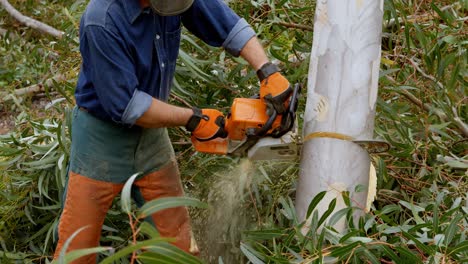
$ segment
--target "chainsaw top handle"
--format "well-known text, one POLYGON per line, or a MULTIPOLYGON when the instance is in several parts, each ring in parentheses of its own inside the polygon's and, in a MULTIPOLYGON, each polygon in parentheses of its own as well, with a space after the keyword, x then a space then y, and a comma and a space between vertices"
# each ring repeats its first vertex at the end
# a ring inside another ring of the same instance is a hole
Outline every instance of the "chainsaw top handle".
POLYGON ((278 115, 278 114, 275 110, 267 121, 262 127, 262 128, 256 131, 255 136, 260 137, 266 136, 270 136, 274 138, 278 138, 282 136, 291 130, 294 124, 296 116, 296 112, 298 104, 299 93, 301 89, 301 84, 297 82, 294 86, 291 97, 290 98, 288 110, 284 113, 280 115, 282 115, 281 123, 279 127, 276 128, 269 134, 266 133, 271 129, 274 122, 278 115))

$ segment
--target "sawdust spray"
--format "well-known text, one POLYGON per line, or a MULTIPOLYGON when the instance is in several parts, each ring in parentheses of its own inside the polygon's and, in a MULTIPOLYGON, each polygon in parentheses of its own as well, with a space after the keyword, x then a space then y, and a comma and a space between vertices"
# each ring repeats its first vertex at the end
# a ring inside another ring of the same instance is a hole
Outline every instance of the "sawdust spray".
POLYGON ((249 208, 250 200, 249 186, 252 182, 254 168, 251 162, 247 159, 243 159, 238 164, 228 171, 222 171, 215 174, 216 178, 212 183, 210 192, 208 196, 208 201, 210 208, 202 219, 203 223, 197 223, 199 230, 198 242, 202 252, 202 258, 209 263, 217 263, 221 256, 225 264, 236 263, 242 263, 242 256, 239 247, 242 231, 246 230, 254 220, 253 208, 249 208))

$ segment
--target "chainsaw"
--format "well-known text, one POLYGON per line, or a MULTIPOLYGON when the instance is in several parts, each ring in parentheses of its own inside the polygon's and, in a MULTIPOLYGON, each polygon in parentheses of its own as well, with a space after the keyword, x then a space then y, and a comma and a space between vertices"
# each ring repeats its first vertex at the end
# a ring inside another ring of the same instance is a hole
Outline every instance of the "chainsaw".
POLYGON ((243 157, 247 155, 248 151, 262 138, 272 138, 279 139, 292 130, 295 124, 297 106, 298 104, 298 96, 301 88, 300 84, 295 84, 289 101, 289 105, 286 112, 280 115, 275 110, 271 113, 267 113, 267 107, 264 101, 258 96, 251 98, 235 98, 226 119, 225 126, 228 136, 225 138, 218 138, 207 141, 199 141, 192 136, 192 141, 195 148, 199 152, 243 157))
MULTIPOLYGON (((298 129, 296 115, 298 104, 299 95, 301 88, 301 84, 295 84, 290 98, 289 105, 286 112, 280 115, 276 112, 268 113, 266 103, 260 97, 250 98, 235 98, 226 119, 225 129, 228 133, 227 138, 218 138, 207 141, 200 141, 192 136, 192 142, 196 150, 199 152, 232 156, 247 157, 251 160, 292 160, 297 158, 300 154, 303 142, 298 134, 298 129)), ((329 133, 326 135, 320 135, 334 138, 351 141, 366 149, 370 153, 379 153, 387 151, 390 147, 387 142, 379 140, 354 140, 338 133, 329 133)))

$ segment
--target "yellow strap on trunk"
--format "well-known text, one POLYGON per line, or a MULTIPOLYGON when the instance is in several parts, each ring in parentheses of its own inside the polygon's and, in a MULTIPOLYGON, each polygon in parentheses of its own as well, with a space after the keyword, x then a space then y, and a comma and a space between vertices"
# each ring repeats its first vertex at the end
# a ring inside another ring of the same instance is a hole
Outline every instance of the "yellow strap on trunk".
POLYGON ((306 142, 315 138, 331 138, 343 140, 348 141, 352 141, 355 139, 352 137, 344 134, 333 132, 314 132, 305 136, 303 142, 306 142))

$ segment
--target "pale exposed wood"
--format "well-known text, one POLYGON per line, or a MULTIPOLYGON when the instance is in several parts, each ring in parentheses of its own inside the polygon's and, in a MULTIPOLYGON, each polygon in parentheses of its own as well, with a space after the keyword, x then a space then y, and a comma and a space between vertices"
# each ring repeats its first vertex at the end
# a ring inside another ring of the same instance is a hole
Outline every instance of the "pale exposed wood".
POLYGON ((63 36, 64 32, 58 30, 48 25, 29 17, 22 14, 17 10, 6 0, 0 0, 0 3, 5 9, 9 14, 21 23, 31 28, 35 29, 53 36, 57 38, 61 38, 63 36))
MULTIPOLYGON (((381 50, 381 42, 383 11, 383 1, 367 0, 344 1, 340 0, 322 0, 317 2, 314 27, 314 35, 308 81, 307 103, 304 124, 304 135, 319 132, 331 132, 340 133, 358 139, 373 139, 374 118, 378 85, 381 50)), ((336 211, 346 207, 342 198, 342 192, 349 192, 353 205, 363 209, 355 214, 356 217, 363 214, 366 205, 369 182, 370 160, 369 154, 356 144, 349 141, 323 137, 304 142, 301 160, 301 168, 296 197, 296 208, 299 220, 305 220, 309 203, 320 191, 327 191, 327 195, 317 207, 318 213, 323 214, 332 199, 337 198, 336 211)), ((343 231, 345 227, 344 221, 335 225, 336 230, 343 231)))

